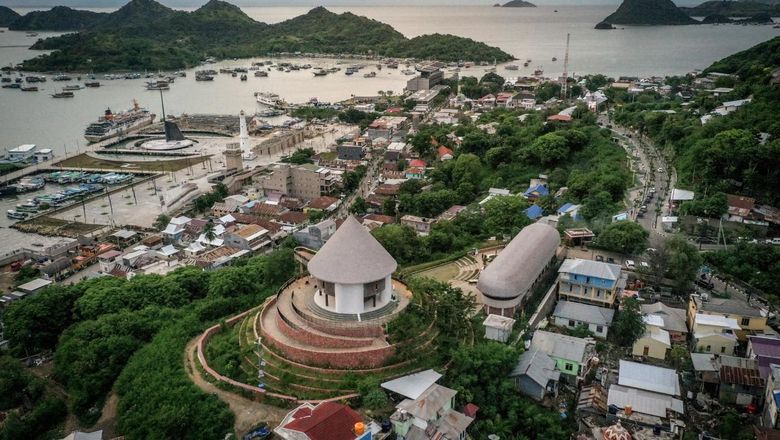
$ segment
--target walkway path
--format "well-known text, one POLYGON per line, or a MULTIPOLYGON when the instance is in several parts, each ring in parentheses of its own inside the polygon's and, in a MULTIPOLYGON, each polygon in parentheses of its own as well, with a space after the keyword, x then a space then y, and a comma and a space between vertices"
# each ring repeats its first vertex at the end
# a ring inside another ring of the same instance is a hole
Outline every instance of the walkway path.
POLYGON ((196 367, 195 349, 199 335, 188 343, 185 349, 185 369, 188 375, 195 385, 205 392, 216 396, 228 405, 235 416, 234 429, 240 435, 245 433, 262 422, 266 422, 272 427, 277 426, 288 412, 287 410, 270 405, 257 402, 228 391, 222 390, 204 379, 196 367))

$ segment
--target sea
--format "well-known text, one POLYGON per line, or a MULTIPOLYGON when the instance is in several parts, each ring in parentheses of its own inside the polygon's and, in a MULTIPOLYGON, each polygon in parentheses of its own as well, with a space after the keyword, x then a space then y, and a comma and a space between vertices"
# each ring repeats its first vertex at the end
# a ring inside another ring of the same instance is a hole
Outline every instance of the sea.
MULTIPOLYGON (((530 75, 535 69, 544 69, 545 76, 556 77, 562 74, 567 36, 570 35, 569 70, 571 74, 601 73, 615 77, 683 74, 706 67, 714 61, 779 35, 780 30, 769 26, 715 25, 635 27, 626 26, 610 31, 595 31, 594 25, 612 12, 616 6, 568 6, 529 8, 501 8, 486 6, 369 6, 329 7, 333 12, 351 12, 389 24, 408 37, 432 33, 444 33, 467 37, 499 47, 518 58, 520 70, 510 71, 498 64, 496 72, 506 77, 530 75), (522 67, 524 60, 531 60, 527 68, 522 67)), ((159 115, 161 111, 160 92, 146 91, 143 80, 106 80, 97 75, 102 87, 79 90, 71 99, 53 99, 50 95, 67 83, 52 82, 50 74, 48 82, 40 84, 39 92, 22 92, 17 89, 0 89, 0 152, 27 143, 52 148, 56 155, 84 149, 83 129, 109 108, 115 111, 130 108, 134 99, 159 115)), ((222 73, 212 82, 195 82, 194 69, 187 70, 187 78, 179 78, 163 96, 166 113, 237 114, 242 110, 252 115, 258 108, 253 93, 264 91, 276 93, 289 102, 306 102, 313 98, 323 101, 343 100, 353 96, 376 95, 380 90, 401 93, 409 77, 402 70, 378 69, 371 64, 353 76, 346 76, 343 71, 323 77, 314 77, 309 69, 286 73, 272 70, 267 78, 255 78, 250 71, 247 82, 222 73), (364 78, 363 73, 377 71, 375 78, 364 78)), ((6 30, 0 34, 0 65, 10 65, 41 53, 27 49, 35 40, 56 34, 41 32, 32 38, 25 33, 6 30)), ((246 13, 258 21, 275 23, 306 13, 310 7, 243 7, 246 13)), ((294 59, 298 63, 326 67, 337 66, 344 67, 357 61, 327 59, 294 59)), ((252 60, 228 60, 207 66, 212 68, 244 66, 267 57, 252 60)), ((460 76, 482 76, 485 68, 462 69, 460 76)), ((16 8, 18 12, 25 13, 32 9, 16 8)))

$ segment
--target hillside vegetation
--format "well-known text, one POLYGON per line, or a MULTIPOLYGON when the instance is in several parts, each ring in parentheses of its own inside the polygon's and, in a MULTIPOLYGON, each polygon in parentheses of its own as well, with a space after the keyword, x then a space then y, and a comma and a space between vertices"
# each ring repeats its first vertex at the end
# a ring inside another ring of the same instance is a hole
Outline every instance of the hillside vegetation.
POLYGON ((678 25, 697 24, 698 22, 687 15, 681 10, 670 0, 624 0, 616 11, 602 21, 611 24, 634 25, 678 25))
POLYGON ((26 31, 39 30, 58 31, 81 30, 92 26, 108 14, 82 10, 78 10, 63 6, 57 6, 47 11, 36 11, 30 12, 23 16, 19 17, 9 25, 9 30, 22 30, 26 31))
POLYGON ((693 7, 682 7, 679 9, 691 16, 695 16, 722 15, 728 17, 748 17, 762 13, 767 13, 773 16, 780 16, 780 5, 772 5, 764 3, 752 1, 732 1, 710 0, 693 7))
POLYGON ((513 58, 502 50, 469 39, 446 35, 431 35, 408 39, 388 25, 349 13, 335 14, 322 7, 316 8, 301 16, 272 25, 255 21, 234 5, 220 0, 211 0, 196 11, 188 12, 173 10, 153 0, 132 0, 117 11, 100 17, 82 32, 37 41, 32 49, 51 50, 55 52, 25 61, 22 66, 24 70, 47 71, 89 71, 178 69, 194 66, 207 57, 240 58, 287 52, 372 55, 453 61, 463 60, 480 61, 505 61, 513 58))
POLYGON ((16 20, 19 19, 20 15, 10 8, 4 6, 0 6, 0 27, 7 27, 16 20))

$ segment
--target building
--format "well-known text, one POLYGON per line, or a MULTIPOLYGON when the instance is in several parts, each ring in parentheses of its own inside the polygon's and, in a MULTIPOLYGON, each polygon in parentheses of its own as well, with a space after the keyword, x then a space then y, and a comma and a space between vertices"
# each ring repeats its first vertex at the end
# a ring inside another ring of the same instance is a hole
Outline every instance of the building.
POLYGON ((716 358, 719 365, 719 391, 718 396, 720 401, 727 404, 742 406, 746 406, 752 404, 760 405, 762 402, 762 397, 766 387, 766 381, 761 377, 758 366, 758 361, 734 356, 719 356, 716 358))
POLYGON ((341 200, 335 197, 327 196, 321 196, 310 201, 306 207, 304 208, 304 212, 314 211, 327 212, 332 212, 336 210, 340 204, 341 200))
POLYGON ((764 395, 764 409, 762 415, 762 422, 763 426, 776 429, 780 428, 780 364, 770 364, 769 369, 770 373, 767 378, 767 383, 764 395))
POLYGON ((261 181, 261 185, 265 191, 275 191, 287 196, 297 198, 308 201, 333 192, 340 181, 339 177, 328 169, 311 164, 296 165, 284 164, 277 164, 270 175, 264 176, 261 181))
POLYGON ((396 407, 396 411, 390 417, 394 432, 399 439, 408 440, 436 440, 441 439, 464 440, 466 436, 466 430, 474 419, 454 410, 453 405, 456 391, 437 384, 433 384, 422 392, 417 398, 413 399, 408 398, 399 403, 396 407))
POLYGON ((510 374, 510 377, 514 379, 516 388, 523 394, 537 401, 541 401, 548 395, 557 396, 558 384, 561 372, 556 367, 556 361, 540 349, 532 348, 523 353, 520 357, 517 365, 510 374))
POLYGON ((579 259, 566 259, 558 270, 558 295, 561 300, 579 302, 604 307, 612 307, 626 285, 627 275, 622 273, 621 267, 615 264, 579 259))
POLYGON ((64 437, 62 440, 103 440, 103 433, 102 429, 94 432, 87 432, 75 431, 71 432, 68 436, 64 437))
POLYGON ((683 403, 680 399, 681 391, 679 376, 675 370, 651 365, 621 360, 619 364, 619 370, 618 383, 609 386, 608 405, 615 405, 619 410, 614 417, 644 425, 653 426, 658 425, 669 426, 668 422, 685 413, 683 403))
POLYGON ((357 145, 352 145, 345 144, 337 146, 337 156, 339 160, 344 160, 357 161, 362 160, 365 154, 363 146, 357 145))
POLYGON ((248 250, 254 253, 263 253, 272 250, 272 243, 269 235, 269 231, 258 225, 250 224, 232 232, 226 232, 224 235, 224 244, 228 246, 244 250, 248 250))
POLYGON ((312 249, 320 249, 336 231, 336 224, 332 219, 328 219, 321 222, 298 231, 295 231, 293 234, 296 240, 303 246, 312 249))
POLYGON ((674 343, 686 343, 688 332, 686 321, 686 311, 683 309, 674 308, 667 306, 660 302, 652 304, 645 304, 641 305, 641 311, 643 315, 656 315, 663 319, 663 325, 661 328, 669 333, 671 342, 674 343))
POLYGON ((532 185, 523 193, 523 197, 532 202, 544 196, 549 196, 549 190, 546 184, 535 184, 537 185, 532 185))
POLYGON ((10 162, 18 162, 27 161, 33 158, 37 147, 35 144, 24 144, 15 148, 8 150, 6 154, 6 159, 10 162))
POLYGON ((400 222, 402 224, 408 226, 414 230, 417 234, 422 235, 428 235, 431 231, 432 226, 436 219, 415 216, 411 215, 405 215, 401 217, 400 222))
POLYGON ((540 350, 545 353, 556 362, 556 366, 559 371, 569 377, 570 380, 583 375, 587 366, 588 362, 593 355, 593 341, 571 336, 539 330, 536 330, 533 336, 530 349, 535 349, 540 350))
POLYGON ((489 314, 482 324, 485 326, 485 338, 501 342, 506 343, 512 331, 515 320, 501 315, 489 314))
POLYGON ((328 311, 344 314, 359 314, 374 310, 380 309, 393 299, 391 276, 397 267, 396 261, 382 246, 354 217, 350 216, 308 263, 308 271, 316 281, 317 287, 314 297, 315 304, 328 311))
POLYGON ((441 145, 437 148, 437 155, 440 161, 445 161, 452 160, 454 157, 454 151, 449 148, 445 146, 441 145))
POLYGON ((735 334, 740 341, 747 341, 748 335, 762 335, 766 333, 773 334, 775 333, 767 324, 767 318, 759 309, 752 306, 747 302, 736 298, 715 298, 703 297, 700 295, 690 295, 688 307, 688 320, 690 329, 693 317, 697 314, 718 315, 729 318, 735 319, 740 327, 735 334))
POLYGON ((52 149, 44 148, 34 152, 34 162, 39 163, 49 161, 53 159, 54 155, 52 149))
POLYGON ((390 145, 394 144, 394 138, 403 138, 406 134, 409 127, 409 118, 402 116, 382 116, 373 121, 367 128, 366 133, 366 137, 370 139, 375 139, 381 137, 393 142, 390 145))
POLYGON ((664 321, 663 317, 656 315, 645 315, 643 319, 645 323, 645 333, 638 339, 634 343, 632 349, 632 355, 664 360, 669 349, 671 349, 671 340, 669 332, 663 329, 664 325, 664 321))
POLYGON ((33 280, 18 286, 17 290, 25 294, 29 295, 37 293, 50 286, 53 282, 50 280, 39 278, 33 280))
POLYGON ((431 109, 434 100, 439 94, 439 90, 435 90, 428 88, 418 90, 408 97, 407 99, 411 100, 416 103, 417 106, 421 106, 427 111, 431 109))
POLYGON ((759 370, 762 378, 767 379, 770 373, 770 364, 776 364, 780 365, 780 339, 773 336, 749 336, 748 341, 746 355, 747 358, 754 359, 758 361, 759 370))
POLYGON ((483 305, 486 313, 512 317, 525 300, 537 286, 546 272, 557 260, 557 251, 561 240, 556 229, 548 225, 536 223, 522 229, 486 268, 481 272, 477 283, 478 299, 483 305))
POLYGON ((408 81, 405 90, 411 92, 416 92, 420 90, 428 90, 441 83, 444 76, 443 72, 436 66, 432 65, 425 65, 417 68, 419 75, 416 76, 408 81))
POLYGON ((225 158, 225 162, 226 170, 232 170, 239 171, 243 170, 243 162, 242 151, 239 143, 228 143, 225 148, 223 154, 225 158))
POLYGON ((179 216, 171 219, 165 229, 162 233, 166 240, 170 242, 179 242, 182 238, 187 226, 192 220, 191 218, 184 216, 179 216))
POLYGON ((607 338, 608 329, 612 322, 614 315, 614 309, 573 302, 563 300, 558 302, 554 311, 553 316, 555 325, 572 329, 581 326, 586 326, 593 335, 602 338, 607 338))
POLYGON ((719 315, 698 314, 694 315, 691 325, 692 341, 693 349, 698 352, 733 355, 738 342, 735 334, 740 328, 735 319, 719 315))
POLYGON ((274 429, 274 433, 285 440, 371 440, 372 434, 363 422, 363 418, 356 411, 345 405, 335 402, 322 402, 316 405, 305 402, 288 413, 278 427, 274 429))
POLYGON ((437 382, 443 375, 431 369, 426 370, 400 377, 380 384, 381 387, 391 392, 412 400, 418 399, 422 393, 437 382))

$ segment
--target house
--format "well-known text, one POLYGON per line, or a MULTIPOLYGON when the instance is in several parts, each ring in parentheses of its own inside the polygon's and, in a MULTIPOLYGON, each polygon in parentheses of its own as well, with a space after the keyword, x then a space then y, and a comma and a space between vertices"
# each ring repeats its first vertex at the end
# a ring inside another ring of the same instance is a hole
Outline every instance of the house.
POLYGON ((755 199, 750 197, 727 194, 728 220, 729 221, 741 223, 745 220, 750 219, 752 212, 755 207, 755 199))
POLYGON ((607 338, 608 329, 612 322, 614 315, 614 309, 579 303, 562 300, 557 303, 553 316, 555 325, 572 329, 581 326, 586 326, 593 335, 602 338, 607 338))
POLYGON ((138 238, 138 232, 126 229, 120 229, 112 234, 107 238, 109 242, 111 242, 123 248, 135 242, 138 238))
POLYGON ((110 272, 122 255, 122 253, 118 250, 111 250, 98 255, 99 268, 99 272, 106 273, 110 272))
POLYGON ((535 221, 543 216, 543 208, 538 205, 534 204, 524 210, 523 212, 530 220, 535 221))
POLYGON ((162 233, 166 240, 170 242, 179 242, 184 234, 186 226, 193 220, 189 217, 183 216, 179 216, 171 219, 165 229, 162 233))
POLYGON ((495 97, 495 106, 505 108, 512 108, 516 107, 516 102, 515 98, 516 94, 511 92, 499 92, 495 97))
POLYGON ((700 295, 690 295, 688 311, 688 315, 689 329, 692 322, 692 318, 698 313, 712 315, 720 315, 724 317, 735 319, 741 328, 736 331, 737 338, 741 341, 747 341, 748 335, 753 335, 774 334, 774 332, 767 324, 767 318, 760 309, 752 306, 746 301, 735 298, 715 298, 703 297, 700 295))
POLYGON ((458 215, 466 209, 466 207, 461 205, 454 205, 449 208, 437 217, 437 222, 442 220, 447 221, 451 221, 455 219, 458 215))
POLYGON ((437 154, 440 161, 444 161, 451 160, 454 158, 454 152, 450 149, 444 146, 440 145, 437 149, 437 154))
POLYGON ((541 197, 549 195, 549 190, 546 184, 538 184, 530 186, 523 194, 523 197, 530 201, 535 201, 541 197))
POLYGON ((572 116, 563 114, 555 114, 557 115, 552 115, 547 117, 547 121, 554 122, 570 122, 573 120, 572 116))
POLYGON ((431 369, 426 370, 400 377, 380 384, 381 387, 391 392, 412 400, 419 398, 421 394, 438 381, 443 375, 431 369))
POLYGON ((305 402, 287 414, 278 427, 274 428, 274 433, 285 440, 369 440, 373 437, 371 431, 367 430, 362 417, 356 411, 345 405, 335 402, 325 402, 315 405, 309 402, 305 402))
POLYGON ((228 246, 244 250, 248 250, 254 253, 261 253, 270 251, 272 247, 272 243, 269 236, 269 231, 258 225, 252 224, 244 226, 233 232, 226 232, 224 235, 224 244, 228 246))
POLYGON ((52 280, 48 280, 41 278, 37 278, 33 280, 18 286, 16 289, 26 295, 31 295, 39 292, 53 284, 52 280))
POLYGON ((405 90, 412 92, 415 92, 421 90, 428 90, 441 83, 444 78, 444 74, 436 64, 425 64, 427 65, 417 66, 416 69, 419 73, 418 75, 408 81, 405 90))
POLYGON ((770 364, 776 364, 780 365, 780 341, 777 337, 763 336, 749 336, 748 341, 746 355, 747 358, 758 360, 758 367, 762 378, 767 379, 770 373, 770 364))
POLYGON ((342 144, 337 146, 337 158, 340 160, 358 161, 363 159, 365 152, 363 146, 357 145, 342 144))
POLYGON ((486 268, 480 273, 477 285, 478 300, 483 306, 486 313, 512 317, 521 306, 551 267, 557 262, 557 253, 560 242, 560 237, 557 230, 551 226, 539 223, 534 223, 522 229, 486 268))
POLYGON ((372 122, 367 128, 366 133, 366 137, 371 140, 381 137, 390 140, 392 140, 397 137, 401 138, 405 136, 409 126, 409 119, 404 116, 382 116, 372 122))
POLYGON ((412 440, 436 440, 441 439, 464 440, 466 436, 466 430, 474 419, 454 410, 453 403, 456 391, 437 384, 433 384, 425 390, 415 399, 408 398, 399 403, 390 418, 396 436, 401 439, 412 440))
POLYGON ((337 209, 341 201, 338 198, 329 196, 321 196, 310 201, 306 207, 304 208, 304 212, 315 211, 324 212, 331 212, 337 209))
POLYGON ((720 382, 719 373, 720 368, 718 360, 719 355, 708 353, 690 353, 691 361, 697 383, 701 386, 702 391, 706 391, 709 395, 717 395, 720 382))
POLYGON ((417 234, 422 235, 428 235, 435 220, 431 218, 427 218, 410 215, 404 215, 400 220, 401 224, 411 227, 417 234))
POLYGON ((662 329, 669 333, 670 339, 672 343, 684 343, 687 341, 688 329, 686 323, 686 311, 683 309, 674 308, 667 306, 660 302, 652 304, 645 304, 641 305, 641 311, 643 315, 653 315, 661 317, 663 321, 662 329))
POLYGON ((487 108, 494 108, 496 105, 496 96, 492 94, 488 94, 478 99, 478 103, 480 107, 487 108))
POLYGON ((404 172, 404 177, 407 179, 423 179, 425 176, 426 168, 411 167, 407 167, 404 172))
POLYGON ((593 341, 571 336, 539 330, 534 332, 530 348, 540 350, 552 358, 556 363, 557 369, 571 380, 582 375, 585 371, 588 362, 593 354, 593 341))
POLYGON ((303 246, 312 249, 320 249, 325 243, 336 231, 336 224, 332 219, 328 219, 314 225, 311 225, 302 230, 296 231, 293 234, 296 240, 303 246))
POLYGON ((685 413, 683 403, 680 399, 681 391, 679 376, 675 370, 639 363, 624 360, 620 360, 618 382, 609 387, 608 398, 608 405, 615 405, 619 410, 614 417, 621 419, 648 426, 663 425, 669 426, 668 421, 685 413))
POLYGON ((766 387, 763 400, 764 408, 762 415, 762 422, 763 426, 776 429, 780 428, 780 364, 770 364, 770 373, 766 380, 766 387))
POLYGON ((483 322, 485 329, 485 338, 501 342, 506 343, 512 331, 515 321, 514 319, 494 314, 489 314, 483 322))
POLYGON ((566 203, 558 208, 557 212, 556 210, 557 215, 562 216, 569 215, 572 219, 576 221, 581 221, 585 219, 579 212, 582 205, 579 205, 570 203, 566 203))
POLYGON ((157 258, 168 261, 175 260, 177 255, 179 251, 175 246, 171 245, 166 245, 157 250, 156 253, 157 258))
POLYGON ((671 340, 669 332, 663 329, 665 323, 663 317, 651 314, 643 316, 645 327, 645 333, 634 342, 632 349, 632 355, 664 360, 669 349, 671 349, 671 340))
POLYGON ((762 396, 765 390, 766 380, 761 377, 758 366, 758 361, 754 359, 747 359, 739 357, 722 355, 717 358, 719 365, 719 375, 720 383, 718 396, 720 401, 724 403, 745 406, 752 404, 760 405, 762 401, 762 396))
POLYGON ((572 228, 564 231, 564 242, 569 246, 585 246, 591 243, 595 235, 592 231, 586 228, 572 228))
POLYGON ((627 275, 623 274, 620 266, 613 264, 581 259, 566 259, 558 270, 558 297, 562 300, 578 302, 609 308, 613 306, 617 297, 622 293, 627 281, 627 275))
POLYGON ((541 401, 548 395, 557 396, 558 384, 561 372, 556 367, 556 361, 540 349, 531 348, 520 356, 518 363, 510 374, 510 377, 514 379, 516 388, 523 394, 537 401, 541 401))
POLYGON ((734 318, 727 318, 721 315, 709 315, 700 313, 695 315, 691 324, 691 328, 693 347, 695 351, 701 352, 733 355, 738 342, 734 332, 741 329, 734 318))

